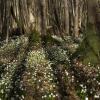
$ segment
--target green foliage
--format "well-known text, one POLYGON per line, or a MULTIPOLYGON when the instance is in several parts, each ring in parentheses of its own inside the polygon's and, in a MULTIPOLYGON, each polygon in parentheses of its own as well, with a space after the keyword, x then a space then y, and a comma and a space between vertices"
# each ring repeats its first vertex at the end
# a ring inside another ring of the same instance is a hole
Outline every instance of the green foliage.
POLYGON ((85 100, 85 99, 87 95, 85 92, 83 92, 81 87, 79 86, 77 90, 77 95, 82 99, 80 100, 85 100))
POLYGON ((100 39, 98 34, 95 30, 94 28, 90 27, 89 27, 86 32, 85 38, 84 39, 82 43, 81 43, 79 47, 75 53, 75 55, 74 53, 72 58, 74 58, 80 56, 80 60, 84 60, 83 61, 84 64, 88 64, 90 62, 93 64, 98 64, 99 63, 100 55, 99 56, 100 50, 100 39))
POLYGON ((31 45, 35 45, 40 44, 40 40, 41 41, 39 32, 35 30, 33 30, 30 36, 30 41, 31 45))
POLYGON ((23 55, 23 52, 26 47, 27 47, 28 41, 28 37, 22 36, 15 39, 16 40, 11 39, 8 43, 3 42, 1 47, 0 48, 0 63, 5 63, 9 62, 12 58, 16 58, 17 54, 19 59, 20 57, 21 59, 21 55, 23 55))
POLYGON ((50 44, 51 42, 51 45, 54 41, 55 40, 51 37, 50 33, 46 35, 46 43, 50 44))
POLYGON ((65 50, 64 50, 59 46, 60 47, 54 46, 53 47, 48 49, 47 52, 47 54, 50 60, 54 62, 64 62, 62 63, 67 62, 69 61, 69 57, 68 56, 69 52, 65 50))
POLYGON ((92 48, 93 48, 96 53, 98 53, 100 50, 100 45, 99 41, 100 43, 100 38, 99 33, 96 32, 96 29, 91 27, 91 28, 87 30, 86 35, 87 40, 92 48))
POLYGON ((53 38, 51 34, 49 32, 47 35, 42 37, 42 40, 45 44, 47 46, 57 44, 55 45, 60 45, 61 43, 61 42, 53 38))

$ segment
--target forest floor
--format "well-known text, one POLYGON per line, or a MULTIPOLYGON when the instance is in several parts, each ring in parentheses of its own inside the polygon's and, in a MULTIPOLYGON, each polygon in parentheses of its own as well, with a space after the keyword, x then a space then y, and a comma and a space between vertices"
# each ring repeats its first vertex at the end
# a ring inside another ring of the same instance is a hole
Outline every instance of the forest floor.
MULTIPOLYGON (((100 72, 99 67, 96 67, 99 69, 94 68, 92 63, 91 65, 91 61, 92 62, 98 66, 99 59, 99 54, 100 48, 99 39, 95 34, 95 40, 93 34, 91 38, 86 40, 82 40, 86 42, 82 42, 78 49, 72 57, 72 55, 68 50, 68 49, 62 46, 59 46, 55 45, 45 48, 41 47, 34 49, 34 47, 33 47, 27 51, 24 50, 28 48, 26 47, 28 43, 27 38, 22 36, 20 39, 13 40, 6 45, 6 44, 2 45, 0 49, 0 100, 85 100, 86 95, 87 96, 85 87, 89 88, 90 92, 92 90, 92 86, 94 86, 99 92, 96 91, 96 93, 100 94, 100 79, 99 75, 97 80, 91 81, 91 79, 95 78, 98 74, 98 72, 100 76, 100 72), (76 62, 74 63, 79 66, 73 67, 75 57, 82 61, 83 64, 87 64, 87 67, 86 67, 80 63, 76 62), (78 80, 78 81, 83 81, 79 84, 79 82, 75 82, 78 80), (87 45, 87 40, 89 45, 90 43, 90 46, 87 45), (73 61, 69 60, 73 58, 73 61), (84 51, 86 52, 83 54, 83 50, 84 51), (87 55, 83 56, 85 53, 86 54, 87 55), (91 51, 89 53, 88 49, 89 50, 91 51), (81 97, 79 99, 78 95, 79 96, 81 97), (78 84, 79 86, 80 87, 77 87, 78 84), (94 58, 95 56, 96 60, 94 58), (84 85, 82 86, 80 86, 80 85, 84 85), (80 88, 79 89, 75 89, 78 88, 80 88), (78 50, 78 55, 77 53, 78 50), (79 65, 81 64, 82 66, 79 65), (90 67, 89 69, 87 68, 90 67), (86 82, 89 81, 91 82, 86 82), (91 86, 89 85, 92 84, 91 86)), ((74 49, 73 45, 71 49, 74 49)), ((95 91, 96 90, 92 91, 95 92, 95 91)))

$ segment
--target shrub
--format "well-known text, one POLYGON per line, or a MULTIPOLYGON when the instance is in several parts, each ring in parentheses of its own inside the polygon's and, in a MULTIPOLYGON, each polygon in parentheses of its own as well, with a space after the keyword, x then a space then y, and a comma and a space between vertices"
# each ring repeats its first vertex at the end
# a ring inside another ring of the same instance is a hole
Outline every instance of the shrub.
POLYGON ((35 30, 33 30, 30 36, 30 41, 31 45, 35 45, 40 44, 41 39, 40 36, 39 32, 35 30))

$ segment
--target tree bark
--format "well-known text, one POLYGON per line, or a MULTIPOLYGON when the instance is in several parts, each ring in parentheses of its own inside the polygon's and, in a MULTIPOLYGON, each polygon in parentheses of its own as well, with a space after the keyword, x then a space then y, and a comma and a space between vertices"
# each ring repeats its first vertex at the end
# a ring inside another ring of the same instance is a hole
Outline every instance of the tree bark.
POLYGON ((41 20, 40 18, 41 22, 40 24, 42 25, 40 25, 41 27, 41 33, 42 35, 46 35, 46 1, 44 0, 39 0, 40 2, 40 16, 41 20))
POLYGON ((8 42, 9 36, 13 29, 16 28, 20 28, 21 33, 23 29, 25 33, 28 33, 29 31, 29 26, 30 28, 29 21, 29 16, 28 16, 29 14, 28 9, 27 0, 0 0, 0 11, 1 9, 0 14, 0 21, 1 19, 0 24, 0 32, 2 33, 1 36, 1 37, 4 41, 5 38, 7 43, 8 42))
POLYGON ((75 9, 74 13, 75 11, 74 18, 74 34, 76 38, 79 36, 79 25, 78 27, 79 23, 77 22, 79 22, 78 18, 79 14, 78 10, 79 6, 79 0, 76 0, 75 2, 75 6, 74 11, 75 9))
POLYGON ((64 0, 65 13, 65 31, 66 35, 69 35, 69 11, 68 2, 69 4, 68 0, 64 0))

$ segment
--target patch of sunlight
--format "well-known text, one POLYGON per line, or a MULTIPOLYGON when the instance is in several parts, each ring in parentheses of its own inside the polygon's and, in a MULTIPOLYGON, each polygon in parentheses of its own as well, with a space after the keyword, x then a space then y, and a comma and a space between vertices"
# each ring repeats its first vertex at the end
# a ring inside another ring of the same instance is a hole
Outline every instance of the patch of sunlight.
POLYGON ((95 32, 91 30, 86 33, 87 35, 86 34, 87 38, 87 42, 88 41, 90 46, 93 48, 96 53, 99 53, 100 51, 100 38, 98 34, 98 33, 95 32))
POLYGON ((84 59, 83 58, 83 63, 86 64, 88 64, 88 62, 92 62, 90 63, 95 64, 99 63, 98 59, 95 54, 91 51, 90 51, 88 52, 87 52, 84 59))
POLYGON ((80 59, 84 62, 82 63, 87 64, 89 62, 93 63, 91 64, 95 64, 99 63, 100 55, 100 38, 98 34, 99 33, 94 32, 96 31, 92 29, 88 29, 85 34, 86 34, 86 36, 83 41, 80 45, 79 47, 73 56, 74 58, 80 56, 81 56, 80 59))

